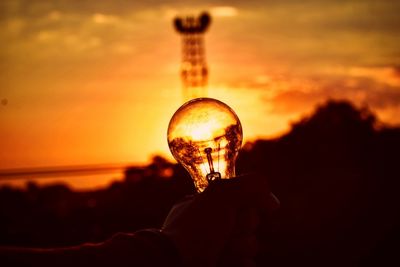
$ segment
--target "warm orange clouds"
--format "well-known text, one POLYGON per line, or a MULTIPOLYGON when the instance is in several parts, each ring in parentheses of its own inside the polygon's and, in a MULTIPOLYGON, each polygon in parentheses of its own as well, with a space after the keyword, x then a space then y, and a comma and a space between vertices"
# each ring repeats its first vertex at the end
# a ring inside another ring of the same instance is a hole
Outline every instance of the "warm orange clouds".
POLYGON ((177 14, 182 15, 208 9, 213 16, 213 22, 206 36, 207 59, 210 71, 208 95, 220 99, 233 107, 241 119, 246 140, 279 134, 288 129, 289 123, 312 109, 314 105, 330 98, 342 98, 349 99, 360 105, 368 105, 387 123, 400 123, 400 93, 399 66, 400 58, 399 3, 395 1, 298 1, 194 1, 189 5, 180 1, 154 1, 150 3, 133 1, 48 1, 2 0, 0 67, 0 99, 4 104, 0 104, 0 168, 127 162, 146 162, 154 152, 169 155, 165 134, 169 119, 182 102, 179 76, 180 52, 180 38, 172 28, 172 18, 177 14))

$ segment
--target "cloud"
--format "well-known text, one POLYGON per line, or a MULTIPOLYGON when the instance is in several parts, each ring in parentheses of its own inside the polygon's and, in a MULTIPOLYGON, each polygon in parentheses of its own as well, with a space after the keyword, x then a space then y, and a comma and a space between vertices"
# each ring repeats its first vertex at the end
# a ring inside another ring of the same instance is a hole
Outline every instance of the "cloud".
POLYGON ((52 11, 48 13, 47 18, 52 21, 59 21, 62 17, 62 15, 60 11, 56 10, 52 10, 52 11))
POLYGON ((300 79, 293 80, 289 78, 284 81, 280 80, 279 83, 283 83, 286 85, 278 87, 286 89, 273 91, 274 81, 271 81, 268 87, 263 89, 271 91, 264 95, 264 101, 271 107, 270 112, 276 114, 302 114, 310 111, 315 105, 330 99, 344 99, 349 100, 358 105, 367 105, 385 121, 393 123, 400 123, 400 87, 398 74, 395 73, 396 68, 390 67, 371 68, 363 67, 350 68, 349 75, 339 75, 312 77, 304 77, 300 79), (391 79, 385 79, 385 77, 391 77, 391 79))
POLYGON ((212 7, 210 10, 211 15, 217 17, 234 17, 238 15, 238 9, 232 6, 218 6, 216 7, 212 7))
POLYGON ((394 67, 353 67, 348 70, 348 72, 349 76, 358 77, 364 77, 369 78, 376 81, 377 82, 386 84, 392 86, 396 87, 400 87, 400 80, 399 69, 394 67))
POLYGON ((8 34, 15 36, 20 34, 26 26, 26 22, 21 18, 16 17, 8 20, 7 20, 5 24, 6 24, 4 28, 8 34))
POLYGON ((304 91, 295 89, 287 91, 278 94, 271 99, 266 99, 266 101, 272 104, 272 110, 271 108, 272 113, 285 114, 295 113, 307 111, 311 107, 327 98, 327 97, 323 92, 319 91, 304 92, 304 91))
POLYGON ((92 15, 92 19, 95 23, 100 24, 115 24, 119 22, 119 18, 116 16, 112 15, 108 15, 100 13, 96 13, 92 15))

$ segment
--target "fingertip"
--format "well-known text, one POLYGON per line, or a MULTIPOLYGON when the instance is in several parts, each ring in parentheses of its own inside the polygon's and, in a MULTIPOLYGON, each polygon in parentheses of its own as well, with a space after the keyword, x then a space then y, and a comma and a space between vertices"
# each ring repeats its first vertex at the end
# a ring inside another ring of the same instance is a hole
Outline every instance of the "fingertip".
POLYGON ((223 179, 212 182, 202 194, 206 197, 206 195, 213 199, 218 199, 223 202, 227 202, 234 206, 241 207, 252 207, 269 212, 279 209, 280 205, 279 199, 270 191, 267 180, 264 176, 253 174, 247 174, 228 179, 223 179))
POLYGON ((245 259, 254 258, 258 253, 260 249, 260 245, 258 240, 256 236, 254 235, 240 235, 235 237, 233 237, 228 246, 229 251, 234 254, 239 258, 245 259))

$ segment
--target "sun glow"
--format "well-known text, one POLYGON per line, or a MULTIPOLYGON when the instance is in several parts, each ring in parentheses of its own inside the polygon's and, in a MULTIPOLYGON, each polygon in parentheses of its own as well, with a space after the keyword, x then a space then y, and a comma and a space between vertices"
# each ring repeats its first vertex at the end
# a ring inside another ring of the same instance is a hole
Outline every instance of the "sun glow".
MULTIPOLYGON (((179 73, 181 45, 179 36, 174 32, 172 20, 176 14, 186 14, 186 9, 179 4, 168 6, 162 4, 156 5, 138 1, 129 1, 122 5, 112 1, 95 5, 79 5, 75 0, 60 4, 56 1, 26 1, 26 9, 6 4, 2 13, 3 30, 0 34, 3 48, 0 53, 5 66, 0 73, 0 169, 15 168, 128 162, 134 164, 146 164, 155 153, 170 158, 165 136, 171 114, 183 103, 179 73)), ((234 109, 241 120, 244 131, 244 142, 260 138, 276 137, 290 129, 290 122, 298 120, 302 115, 311 112, 315 105, 330 98, 351 100, 357 104, 367 104, 385 123, 400 124, 400 79, 397 55, 399 51, 398 2, 366 0, 356 4, 351 1, 345 5, 331 1, 328 6, 320 0, 300 5, 289 5, 282 0, 272 5, 259 5, 249 0, 234 6, 217 6, 209 1, 201 4, 213 17, 213 23, 205 37, 205 46, 210 73, 206 96, 222 101, 234 109), (366 16, 365 10, 370 10, 370 5, 377 7, 375 16, 366 16), (331 25, 330 30, 326 32, 326 25, 331 25), (364 21, 358 25, 350 22, 364 21)), ((218 136, 218 132, 207 136, 207 132, 215 127, 214 123, 209 123, 194 131, 195 138, 218 136)), ((80 179, 71 179, 72 184, 80 184, 80 179)), ((188 7, 197 13, 199 5, 188 7)))

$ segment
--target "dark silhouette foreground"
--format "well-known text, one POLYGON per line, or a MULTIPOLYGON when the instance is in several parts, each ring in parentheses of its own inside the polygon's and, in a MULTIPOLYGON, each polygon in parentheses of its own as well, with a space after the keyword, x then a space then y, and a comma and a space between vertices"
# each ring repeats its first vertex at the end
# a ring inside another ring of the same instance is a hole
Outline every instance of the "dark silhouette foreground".
POLYGON ((254 266, 254 258, 257 253, 257 245, 256 232, 262 217, 269 214, 277 208, 279 203, 274 196, 270 194, 265 179, 255 176, 244 176, 228 180, 218 180, 212 183, 203 193, 188 197, 176 205, 171 211, 161 229, 142 230, 132 234, 128 233, 122 233, 115 235, 107 241, 95 244, 86 244, 65 248, 40 249, 0 247, 0 261, 3 266, 79 266, 87 265, 92 266, 193 266, 211 267, 216 266, 254 266))
MULTIPOLYGON (((387 127, 379 123, 371 112, 366 109, 356 109, 350 103, 330 101, 316 109, 314 114, 293 125, 291 132, 273 140, 261 140, 247 144, 239 155, 237 173, 257 172, 268 179, 271 189, 281 202, 281 209, 268 220, 264 220, 257 235, 262 244, 257 260, 260 266, 400 266, 398 247, 400 239, 400 196, 397 191, 400 187, 399 155, 400 147, 400 128, 387 127)), ((181 167, 170 163, 157 156, 146 169, 127 169, 125 182, 115 183, 106 189, 89 192, 74 192, 64 185, 49 186, 41 188, 31 183, 25 191, 6 187, 0 188, 0 245, 38 247, 59 247, 75 245, 87 242, 102 242, 117 232, 132 232, 145 228, 160 228, 172 205, 194 190, 190 179, 181 167)))

